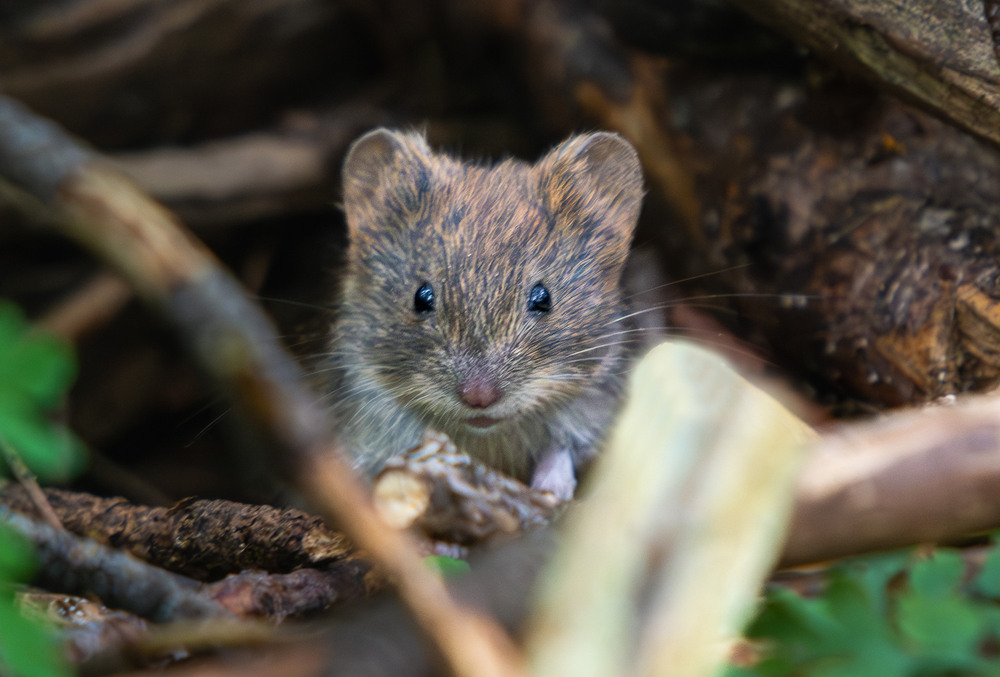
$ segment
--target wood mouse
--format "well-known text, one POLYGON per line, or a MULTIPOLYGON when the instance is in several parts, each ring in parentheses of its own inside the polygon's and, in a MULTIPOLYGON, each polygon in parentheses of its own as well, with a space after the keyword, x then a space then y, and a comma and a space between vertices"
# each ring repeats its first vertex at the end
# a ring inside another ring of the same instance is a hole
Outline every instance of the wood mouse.
POLYGON ((329 391, 339 438, 361 468, 374 473, 387 459, 417 444, 428 427, 445 432, 463 452, 563 499, 573 496, 578 470, 596 454, 619 405, 635 332, 630 332, 621 280, 643 195, 642 171, 635 149, 617 134, 602 132, 572 136, 533 164, 510 159, 488 167, 432 152, 422 135, 376 128, 353 143, 343 165, 343 194, 349 241, 341 292, 329 353, 329 391))

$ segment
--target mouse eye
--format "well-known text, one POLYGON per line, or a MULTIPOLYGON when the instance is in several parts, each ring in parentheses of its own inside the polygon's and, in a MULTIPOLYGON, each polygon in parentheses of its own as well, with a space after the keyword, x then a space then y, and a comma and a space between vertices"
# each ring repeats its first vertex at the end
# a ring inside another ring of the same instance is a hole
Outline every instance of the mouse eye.
POLYGON ((548 313, 551 309, 551 300, 549 292, 543 284, 539 282, 534 285, 531 289, 528 296, 528 311, 536 313, 548 313))
POLYGON ((424 282, 417 290, 414 296, 414 311, 418 314, 427 314, 434 311, 435 307, 435 297, 433 288, 430 283, 424 282))

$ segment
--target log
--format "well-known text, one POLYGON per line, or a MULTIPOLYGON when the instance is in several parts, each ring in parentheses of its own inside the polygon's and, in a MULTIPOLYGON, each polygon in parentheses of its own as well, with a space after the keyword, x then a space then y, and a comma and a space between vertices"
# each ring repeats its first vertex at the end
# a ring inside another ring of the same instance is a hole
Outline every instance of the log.
POLYGON ((937 2, 925 0, 888 4, 874 0, 819 0, 803 4, 794 0, 733 0, 737 5, 762 22, 773 27, 837 65, 864 76, 881 89, 893 92, 947 120, 996 144, 1000 143, 1000 68, 994 48, 994 30, 987 19, 986 8, 996 3, 937 2))

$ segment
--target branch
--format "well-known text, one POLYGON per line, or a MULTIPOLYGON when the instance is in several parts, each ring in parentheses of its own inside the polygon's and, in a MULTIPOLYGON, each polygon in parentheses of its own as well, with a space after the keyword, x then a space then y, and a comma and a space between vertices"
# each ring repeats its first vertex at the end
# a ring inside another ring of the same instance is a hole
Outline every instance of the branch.
POLYGON ((450 439, 439 433, 428 433, 423 444, 401 456, 390 460, 375 479, 373 493, 376 507, 385 520, 397 528, 415 527, 432 539, 461 544, 478 544, 495 537, 513 534, 550 523, 558 512, 558 501, 551 493, 534 490, 457 451, 450 439))
MULTIPOLYGON (((43 491, 56 515, 68 530, 126 550, 150 563, 199 580, 212 580, 247 569, 287 572, 300 567, 329 568, 357 557, 356 552, 342 534, 329 530, 320 519, 297 510, 239 503, 217 499, 185 499, 168 508, 136 505, 121 498, 101 498, 89 494, 48 488, 43 491)), ((20 512, 34 512, 24 489, 11 485, 0 494, 0 503, 20 512)))
POLYGON ((814 447, 799 479, 793 523, 781 564, 787 566, 928 542, 946 541, 1000 527, 1000 396, 967 397, 955 405, 931 406, 887 415, 868 423, 845 425, 825 434, 814 447))
POLYGON ((736 374, 719 356, 681 340, 656 347, 634 367, 627 404, 591 477, 595 480, 582 505, 570 515, 566 540, 546 574, 528 634, 533 674, 612 675, 707 675, 720 664, 724 642, 738 635, 752 610, 757 592, 778 556, 791 510, 794 478, 806 444, 815 434, 777 401, 736 374))
POLYGON ((0 523, 18 533, 33 544, 40 561, 35 583, 47 589, 83 595, 95 594, 108 606, 117 607, 156 621, 202 618, 226 617, 230 614, 213 600, 201 594, 196 581, 163 570, 141 561, 131 555, 57 529, 25 515, 14 513, 0 505, 0 523))
POLYGON ((295 480, 330 520, 338 523, 352 540, 380 564, 396 584, 403 600, 422 624, 456 675, 518 675, 517 654, 511 641, 486 619, 456 604, 440 580, 423 565, 410 538, 386 528, 371 505, 369 496, 330 439, 329 427, 302 380, 299 368, 280 347, 275 331, 261 311, 246 299, 240 287, 204 245, 187 232, 172 214, 145 196, 132 182, 102 163, 52 124, 38 118, 10 98, 0 96, 0 174, 49 204, 64 218, 57 220, 67 235, 85 245, 118 270, 147 301, 173 320, 206 371, 280 444, 295 463, 295 480))

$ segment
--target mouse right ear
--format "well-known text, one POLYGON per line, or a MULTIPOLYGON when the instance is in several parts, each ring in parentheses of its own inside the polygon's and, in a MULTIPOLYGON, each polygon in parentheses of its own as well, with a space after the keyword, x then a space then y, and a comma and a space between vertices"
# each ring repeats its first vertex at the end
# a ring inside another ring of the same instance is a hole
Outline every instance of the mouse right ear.
POLYGON ((422 136, 415 133, 404 133, 383 128, 377 128, 365 134, 353 143, 345 158, 342 174, 345 211, 352 228, 363 224, 351 222, 376 202, 383 202, 386 207, 411 211, 416 210, 423 194, 429 190, 430 178, 430 149, 422 136))
POLYGON ((637 222, 643 195, 643 181, 641 165, 637 152, 629 142, 617 134, 609 132, 597 132, 574 136, 559 145, 537 163, 536 168, 540 172, 542 192, 550 208, 557 212, 594 212, 602 215, 601 223, 628 241, 637 222))

